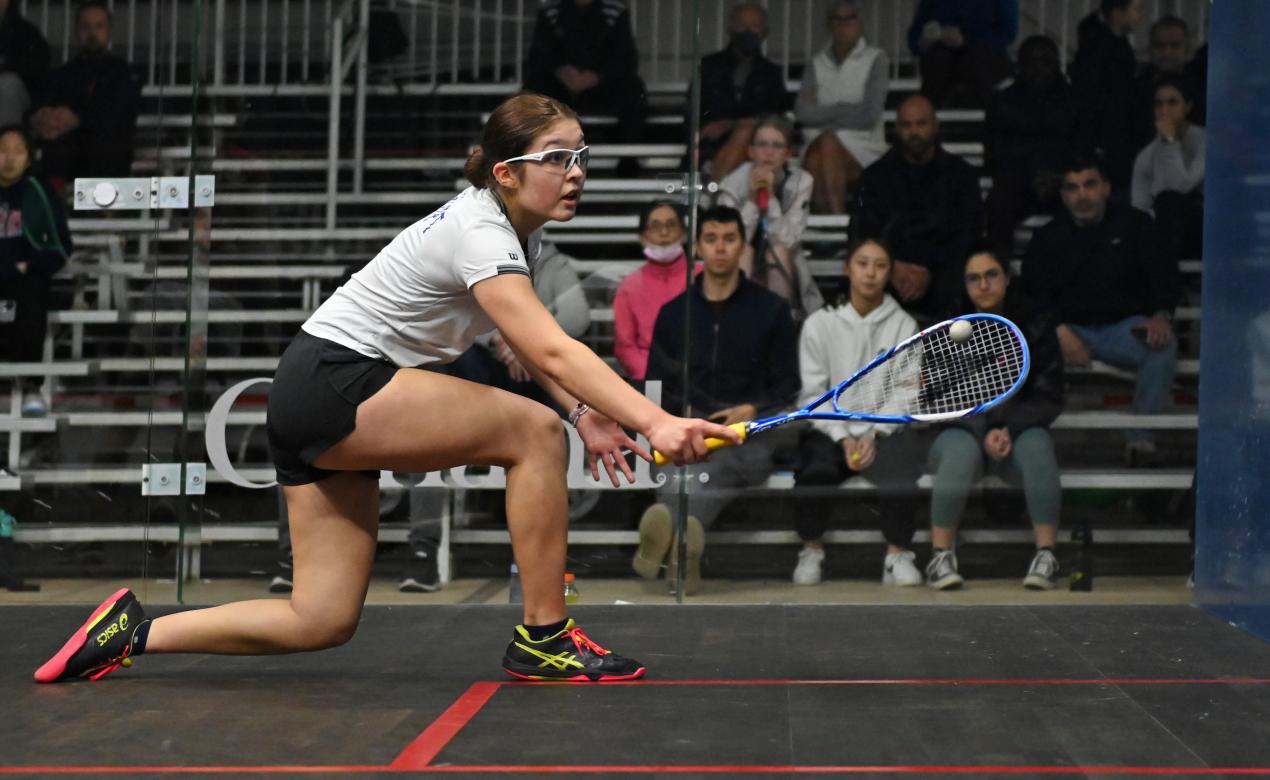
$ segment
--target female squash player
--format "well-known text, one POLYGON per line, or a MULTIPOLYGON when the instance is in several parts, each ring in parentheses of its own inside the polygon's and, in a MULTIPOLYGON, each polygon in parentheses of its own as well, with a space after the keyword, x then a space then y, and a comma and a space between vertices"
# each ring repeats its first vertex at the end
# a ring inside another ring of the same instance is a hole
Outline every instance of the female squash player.
POLYGON ((96 680, 144 653, 273 654, 329 648, 349 641, 357 626, 369 582, 376 542, 379 471, 426 472, 466 464, 489 464, 506 468, 506 515, 523 589, 523 624, 516 626, 502 662, 506 671, 521 678, 602 681, 639 678, 645 667, 592 642, 567 615, 562 591, 567 531, 565 436, 553 411, 528 399, 416 367, 449 362, 469 347, 477 335, 497 327, 525 365, 570 415, 588 451, 592 474, 598 480, 600 461, 616 487, 618 470, 634 481, 621 449, 651 458, 622 428, 635 429, 678 464, 704 459, 707 435, 739 441, 735 432, 714 423, 670 416, 631 388, 588 348, 565 335, 532 290, 531 275, 544 223, 574 217, 586 175, 588 154, 579 120, 570 109, 547 97, 527 94, 510 98, 493 112, 464 171, 472 187, 401 233, 309 318, 281 358, 268 403, 268 433, 279 482, 284 486, 294 550, 294 588, 290 601, 258 599, 147 619, 135 596, 125 588, 108 598, 34 676, 39 683, 86 676, 96 680))

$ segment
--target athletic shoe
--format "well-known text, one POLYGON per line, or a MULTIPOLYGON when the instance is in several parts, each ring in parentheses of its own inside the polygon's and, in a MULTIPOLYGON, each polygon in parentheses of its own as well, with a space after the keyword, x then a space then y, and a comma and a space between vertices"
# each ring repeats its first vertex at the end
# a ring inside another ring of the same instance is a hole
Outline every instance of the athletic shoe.
POLYGON ((23 395, 21 409, 21 416, 28 418, 42 418, 48 415, 48 410, 43 398, 39 393, 30 392, 23 395))
POLYGON ((1052 551, 1047 549, 1039 549, 1032 560, 1027 574, 1023 580, 1023 584, 1026 588, 1034 590, 1049 590, 1055 587, 1059 566, 1056 558, 1052 551))
POLYGON ((797 585, 811 586, 820 584, 822 580, 822 566, 825 556, 824 548, 804 546, 799 553, 797 564, 792 576, 793 583, 797 585))
POLYGON ((639 525, 639 546, 632 562, 633 570, 644 579, 655 579, 658 575, 671 545, 672 535, 672 520, 669 508, 665 504, 655 503, 646 509, 641 517, 639 525))
POLYGON ((437 546, 434 542, 424 541, 417 543, 413 550, 411 568, 399 584, 398 589, 402 592, 436 592, 441 588, 437 560, 437 546))
POLYGON ((55 655, 35 672, 34 680, 43 683, 82 677, 97 680, 123 666, 131 666, 134 634, 147 621, 143 609, 132 592, 126 588, 119 590, 101 604, 55 655))
MULTIPOLYGON (((704 527, 698 518, 689 514, 687 521, 685 550, 686 558, 686 571, 684 581, 684 594, 688 596, 695 595, 700 589, 702 581, 701 564, 704 548, 704 527)), ((676 588, 678 564, 677 540, 672 540, 667 577, 668 588, 670 595, 676 595, 676 588)))
POLYGON ((588 682, 608 682, 638 679, 644 675, 646 669, 639 662, 623 657, 603 648, 586 636, 573 619, 569 619, 564 629, 552 636, 536 642, 531 639, 523 625, 516 626, 513 639, 507 647, 503 661, 503 669, 515 677, 526 680, 588 682))
POLYGON ((958 572, 958 565, 955 552, 951 550, 937 550, 926 568, 927 583, 932 589, 943 590, 958 588, 963 584, 964 580, 958 572))
POLYGON ((278 561, 276 572, 272 578, 268 586, 268 591, 272 593, 291 593, 293 589, 292 572, 292 562, 288 559, 278 561))
POLYGON ((915 554, 907 549, 900 552, 887 555, 884 560, 883 584, 899 586, 917 586, 923 584, 924 580, 922 574, 915 565, 915 554))

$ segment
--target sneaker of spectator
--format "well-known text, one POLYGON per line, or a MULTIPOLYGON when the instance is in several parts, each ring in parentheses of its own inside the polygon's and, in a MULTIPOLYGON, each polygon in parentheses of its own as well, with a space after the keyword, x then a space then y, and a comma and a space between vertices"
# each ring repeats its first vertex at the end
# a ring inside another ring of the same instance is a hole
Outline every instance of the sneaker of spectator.
POLYGON ((1059 565, 1053 550, 1047 548, 1037 549, 1030 565, 1027 574, 1023 580, 1023 585, 1027 588, 1033 590, 1049 590, 1054 588, 1057 580, 1059 565))
POLYGON ((398 590, 405 593, 434 592, 440 590, 441 586, 438 568, 438 548, 434 542, 422 540, 415 544, 411 554, 412 559, 408 570, 398 585, 398 590))
POLYGON ((924 580, 922 573, 915 565, 915 553, 909 550, 901 550, 900 552, 888 554, 884 559, 884 565, 883 584, 905 587, 917 586, 923 584, 924 580))
POLYGON ((960 587, 965 581, 958 571, 958 564, 955 552, 951 550, 942 550, 936 549, 926 568, 926 577, 927 583, 932 589, 941 590, 954 589, 960 587))
POLYGON ((808 586, 821 584, 822 578, 822 567, 825 556, 825 552, 822 546, 814 546, 806 545, 799 552, 797 563, 792 576, 793 584, 808 586))
POLYGON ((268 591, 272 593, 291 593, 293 588, 292 573, 292 562, 289 560, 281 560, 277 562, 275 572, 268 586, 268 591))
POLYGON ((23 394, 21 409, 21 413, 23 417, 32 418, 42 418, 48 415, 48 411, 47 406, 42 396, 39 392, 34 392, 28 391, 23 394))

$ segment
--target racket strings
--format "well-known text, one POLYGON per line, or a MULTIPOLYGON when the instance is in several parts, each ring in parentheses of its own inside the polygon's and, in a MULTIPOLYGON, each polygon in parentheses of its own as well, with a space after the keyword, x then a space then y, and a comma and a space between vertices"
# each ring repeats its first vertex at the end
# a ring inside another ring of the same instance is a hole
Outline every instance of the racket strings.
POLYGON ((960 343, 953 341, 946 326, 927 333, 913 346, 896 354, 843 390, 834 400, 836 409, 875 415, 900 416, 965 412, 998 398, 1012 387, 1022 372, 1025 360, 1023 347, 1012 329, 1003 323, 988 319, 975 319, 971 337, 960 343))

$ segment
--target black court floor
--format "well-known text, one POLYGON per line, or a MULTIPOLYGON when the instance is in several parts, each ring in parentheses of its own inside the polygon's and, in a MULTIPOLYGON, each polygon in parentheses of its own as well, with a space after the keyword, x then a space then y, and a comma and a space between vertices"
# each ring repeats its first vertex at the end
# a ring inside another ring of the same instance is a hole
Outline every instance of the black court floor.
POLYGON ((355 640, 336 651, 280 657, 147 656, 100 682, 35 686, 29 674, 84 617, 79 607, 0 607, 6 637, 0 651, 0 774, 399 776, 405 774, 463 776, 786 776, 795 774, 1017 776, 1270 774, 1270 646, 1192 607, 602 606, 580 608, 575 614, 594 639, 644 661, 648 680, 627 685, 522 684, 503 677, 497 665, 517 614, 508 607, 471 606, 369 607, 355 640))

